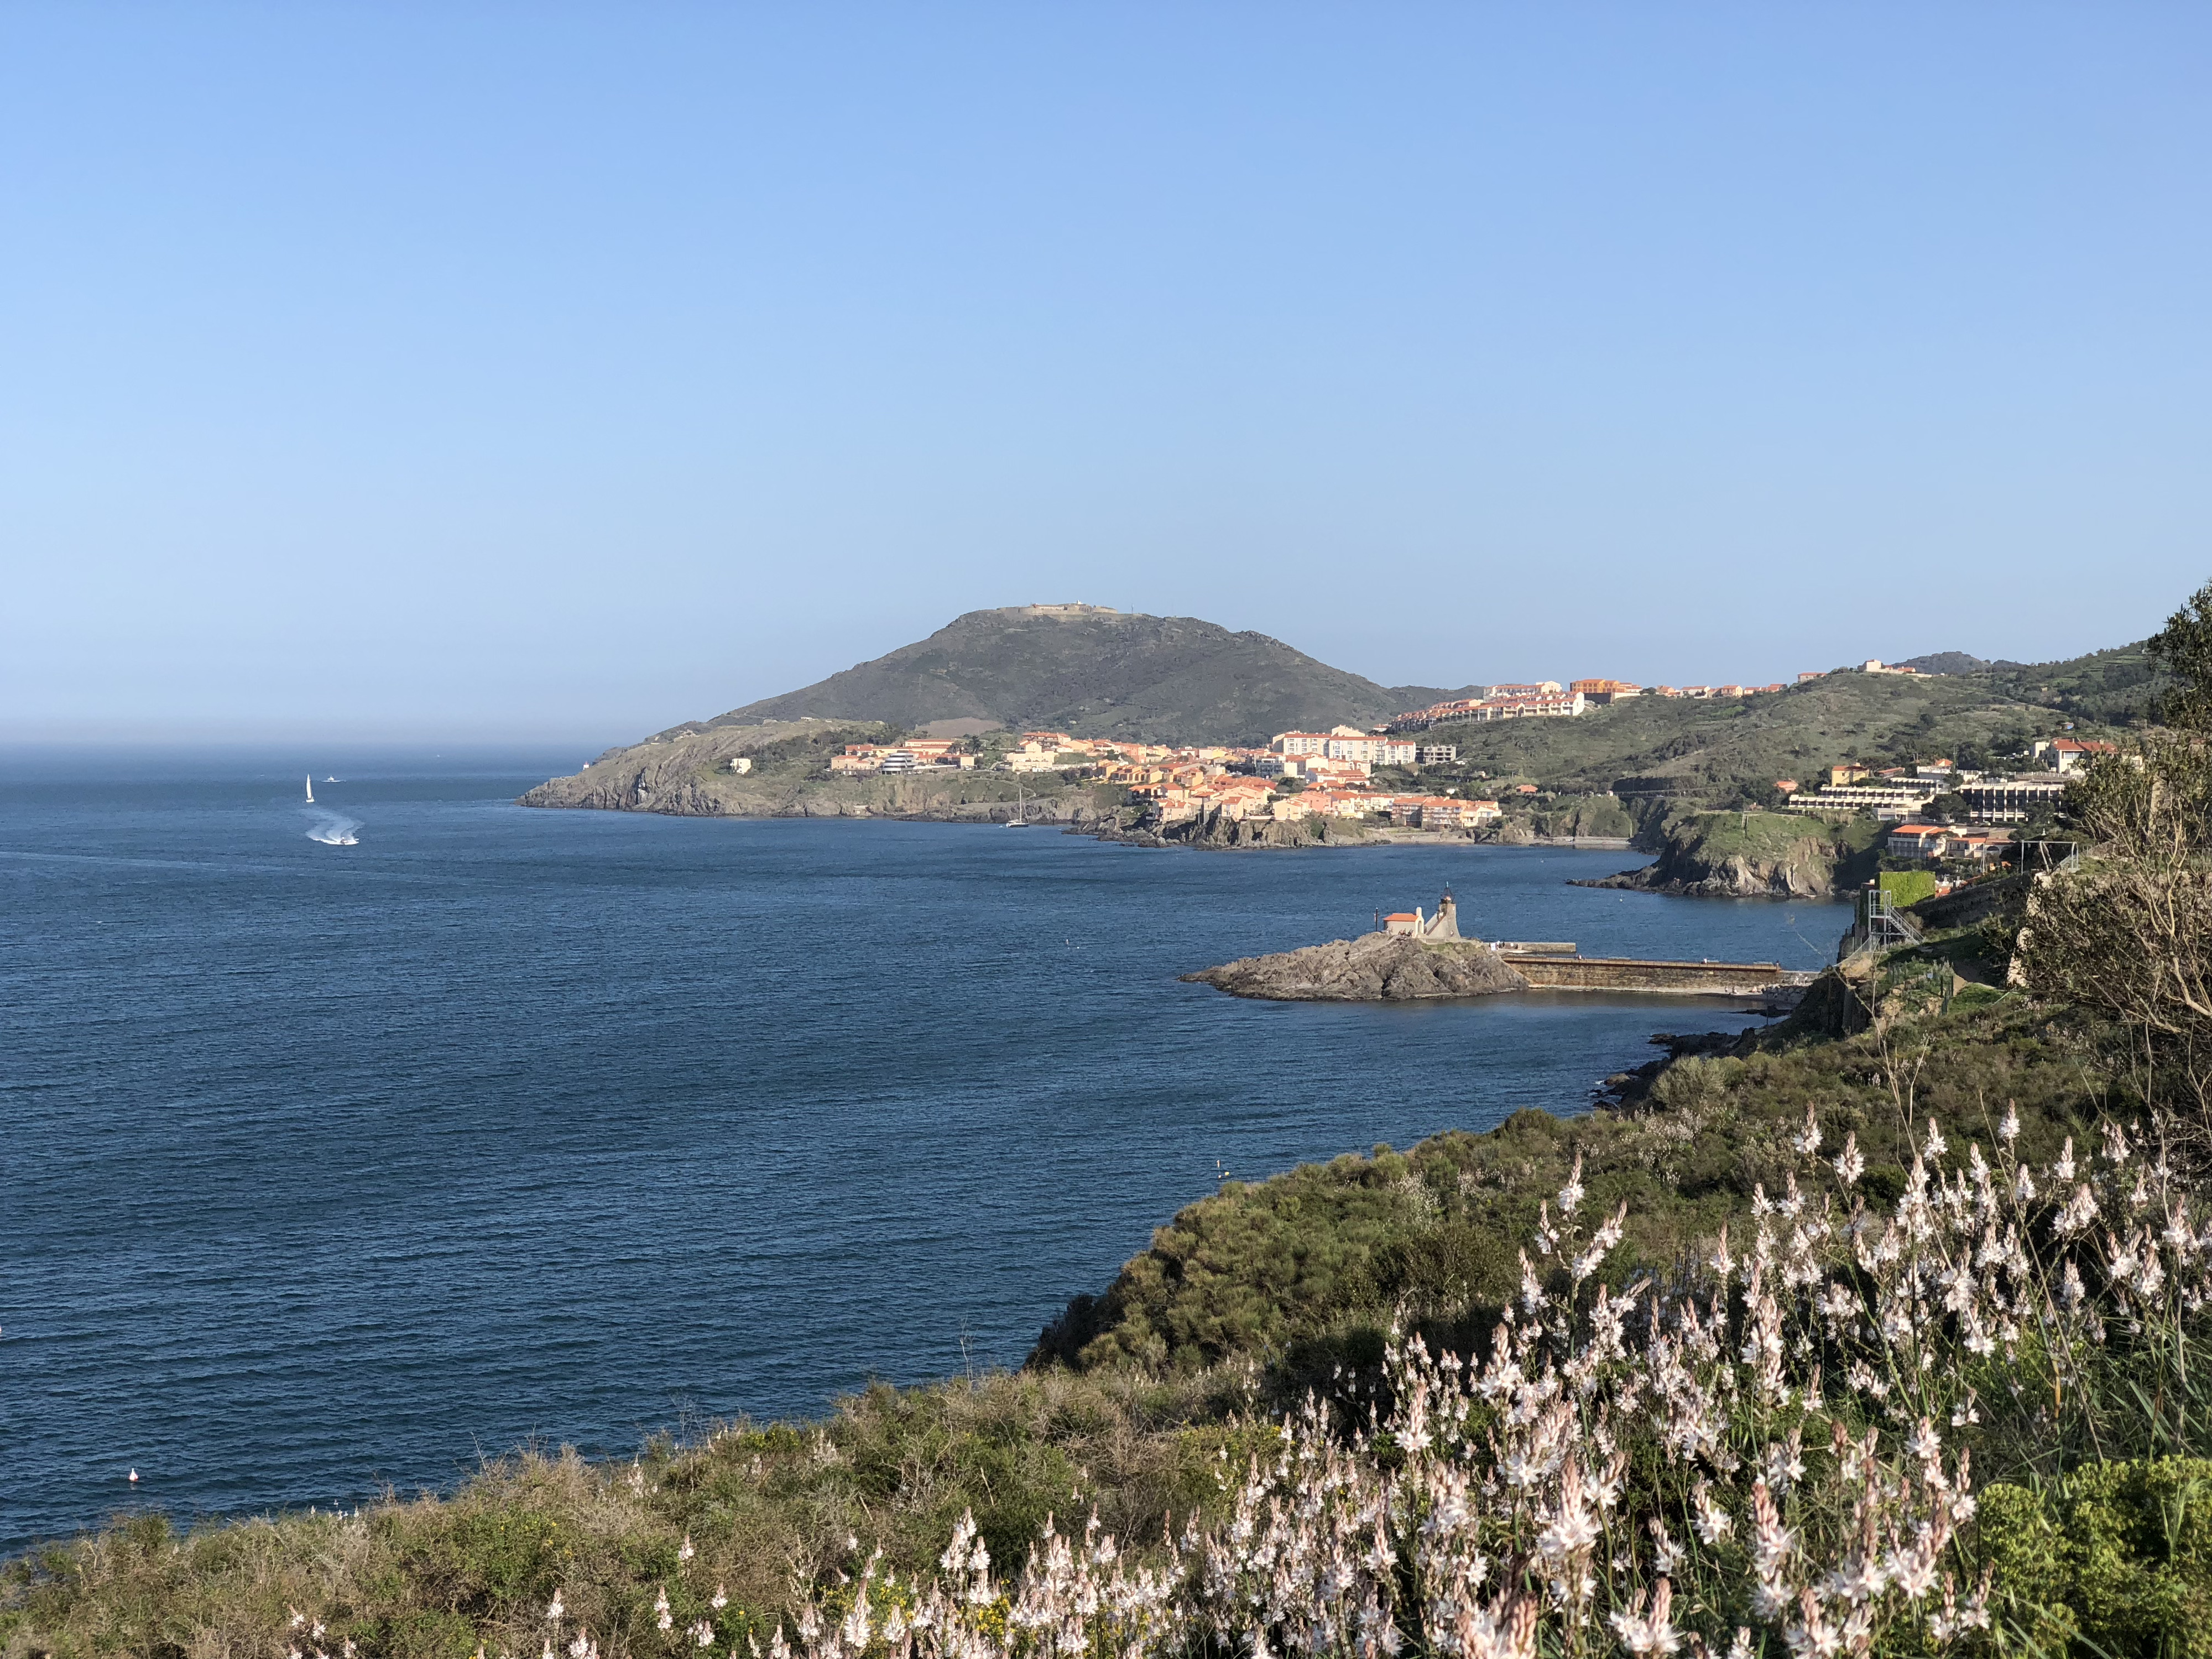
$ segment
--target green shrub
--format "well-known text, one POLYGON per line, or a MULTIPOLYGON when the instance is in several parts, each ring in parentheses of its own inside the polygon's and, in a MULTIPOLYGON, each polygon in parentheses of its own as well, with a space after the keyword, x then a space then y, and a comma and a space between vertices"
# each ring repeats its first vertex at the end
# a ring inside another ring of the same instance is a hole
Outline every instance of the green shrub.
POLYGON ((541 1513, 504 1508, 464 1509, 451 1514, 449 1526, 422 1528, 410 1541, 408 1564, 420 1580, 440 1584, 448 1606, 480 1618, 496 1617, 526 1602, 543 1603, 558 1586, 560 1527, 553 1518, 541 1513))
POLYGON ((471 1659, 480 1646, 474 1627, 461 1614, 446 1610, 418 1609, 373 1618, 359 1627, 358 1644, 368 1652, 392 1659, 471 1659))
POLYGON ((1939 883, 1934 872, 1924 870, 1881 872, 1878 878, 1881 890, 1888 896, 1893 908, 1902 908, 1936 896, 1939 883))
POLYGON ((2041 1492, 2005 1484, 1992 1485, 1979 1495, 1978 1533, 1997 1599, 2014 1638, 2047 1653, 2157 1656, 2157 1659, 2212 1659, 2212 1460, 2169 1457, 2090 1464, 2041 1492))

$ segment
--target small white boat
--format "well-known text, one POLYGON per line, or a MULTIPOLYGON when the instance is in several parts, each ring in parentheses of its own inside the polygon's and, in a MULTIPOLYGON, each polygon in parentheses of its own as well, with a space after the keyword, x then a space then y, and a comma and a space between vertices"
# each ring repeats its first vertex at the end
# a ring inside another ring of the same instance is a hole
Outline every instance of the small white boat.
POLYGON ((311 773, 306 776, 306 803, 311 805, 314 803, 314 798, 313 794, 313 780, 311 773))

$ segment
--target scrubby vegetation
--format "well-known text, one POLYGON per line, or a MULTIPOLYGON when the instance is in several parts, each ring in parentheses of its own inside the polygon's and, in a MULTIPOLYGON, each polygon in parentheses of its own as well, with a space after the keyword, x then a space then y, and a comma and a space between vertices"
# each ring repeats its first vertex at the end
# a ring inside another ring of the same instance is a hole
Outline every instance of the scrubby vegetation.
POLYGON ((1016 1562, 1049 1515, 1090 1511, 1127 1537, 1157 1538, 1212 1492, 1219 1452, 1243 1443, 1231 1419, 1260 1404, 1240 1373, 1173 1382, 1131 1373, 1090 1377, 1054 1370, 959 1380, 922 1389, 871 1389, 817 1424, 731 1425, 690 1447, 658 1439, 629 1464, 590 1465, 569 1452, 520 1454, 494 1464, 449 1497, 396 1498, 353 1514, 292 1514, 177 1532, 153 1515, 9 1564, 0 1598, 0 1651, 159 1655, 380 1654, 419 1656, 538 1655, 554 1597, 606 1654, 665 1652, 657 1601, 683 1630, 709 1620, 730 1640, 769 1636, 810 1595, 832 1594, 873 1550, 905 1574, 932 1565, 963 1513, 998 1560, 1016 1562))
POLYGON ((1548 795, 1530 815, 1531 828, 1535 834, 1547 836, 1631 837, 1638 827, 1624 804, 1609 792, 1597 793, 1548 795))

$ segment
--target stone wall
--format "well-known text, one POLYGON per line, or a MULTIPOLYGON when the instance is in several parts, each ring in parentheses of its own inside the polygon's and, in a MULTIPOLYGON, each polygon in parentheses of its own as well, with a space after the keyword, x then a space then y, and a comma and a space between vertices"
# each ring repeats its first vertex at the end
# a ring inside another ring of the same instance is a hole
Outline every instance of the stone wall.
POLYGON ((1628 991, 1730 996, 1756 996, 1771 985, 1808 983, 1814 975, 1784 969, 1777 963, 1744 963, 1597 958, 1547 954, 1500 953, 1500 957, 1534 988, 1628 991))

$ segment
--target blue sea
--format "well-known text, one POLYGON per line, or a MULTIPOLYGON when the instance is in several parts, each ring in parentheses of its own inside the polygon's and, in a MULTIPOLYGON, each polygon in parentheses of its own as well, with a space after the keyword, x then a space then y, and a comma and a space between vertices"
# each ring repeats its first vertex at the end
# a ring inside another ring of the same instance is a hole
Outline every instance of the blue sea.
POLYGON ((1590 952, 1822 962, 1844 923, 1838 908, 1680 900, 1566 886, 1640 861, 1623 853, 1443 847, 1233 854, 1134 849, 1041 830, 842 821, 723 821, 518 809, 512 798, 580 755, 317 757, 318 814, 303 805, 304 759, 239 754, 149 758, 0 755, 0 1551, 154 1505, 181 1516, 356 1502, 382 1487, 442 1486, 526 1441, 624 1454, 647 1434, 730 1417, 815 1413, 871 1376, 907 1382, 1020 1359, 1066 1297, 1103 1287, 1155 1228, 1217 1182, 1544 1109, 1583 1110, 1600 1078, 1651 1059, 1650 1034, 1757 1023, 1729 1002, 1533 996, 1407 1007, 1240 1002, 1176 975, 1232 957, 1346 935, 1452 888, 1465 926, 1486 936, 1573 939, 1590 952))

